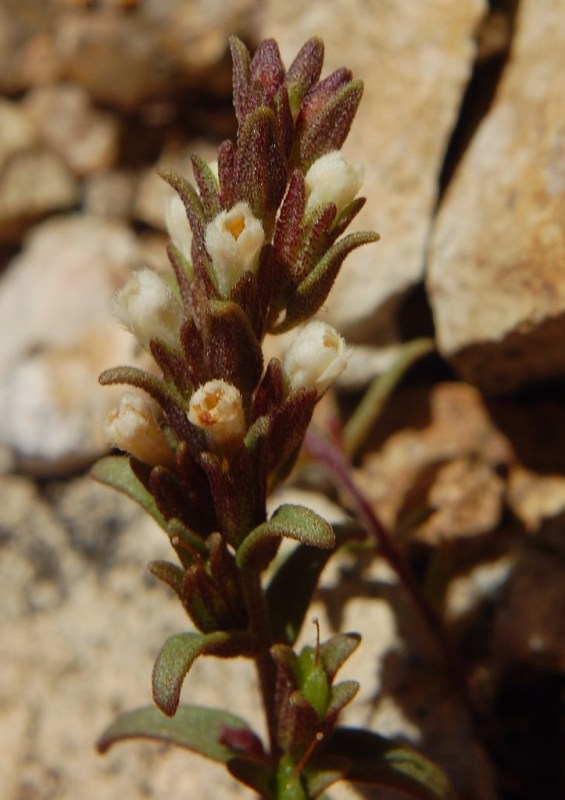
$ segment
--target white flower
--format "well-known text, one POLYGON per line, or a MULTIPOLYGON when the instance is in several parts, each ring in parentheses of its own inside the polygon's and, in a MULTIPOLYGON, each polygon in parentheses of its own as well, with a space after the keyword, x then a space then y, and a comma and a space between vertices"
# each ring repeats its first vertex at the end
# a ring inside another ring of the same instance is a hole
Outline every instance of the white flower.
POLYGON ((253 271, 257 268, 260 251, 266 238, 260 220, 254 217, 248 204, 240 201, 228 211, 222 211, 207 227, 205 237, 206 248, 212 260, 220 292, 226 296, 245 271, 253 271))
POLYGON ((150 339, 156 338, 173 347, 178 347, 179 330, 182 317, 182 309, 174 294, 159 275, 148 267, 135 272, 123 287, 113 296, 111 305, 112 313, 121 324, 135 336, 143 347, 148 348, 150 339))
POLYGON ((179 196, 175 193, 166 197, 165 204, 165 220, 168 233, 172 242, 189 261, 191 256, 192 233, 184 204, 179 196))
POLYGON ((333 381, 342 373, 346 366, 348 358, 348 354, 345 341, 332 326, 321 321, 314 320, 306 324, 298 333, 283 358, 282 366, 283 374, 289 390, 293 391, 303 388, 313 387, 317 390, 318 396, 322 395, 333 381))
POLYGON ((202 429, 209 431, 217 443, 221 446, 242 438, 245 428, 245 419, 241 394, 236 387, 222 380, 211 380, 199 387, 194 393, 190 401, 188 415, 190 422, 202 429))
POLYGON ((122 397, 119 407, 111 412, 107 418, 105 427, 108 440, 112 446, 129 453, 145 463, 154 466, 171 464, 174 459, 174 453, 168 444, 158 422, 159 406, 144 395, 128 392, 122 397))
POLYGON ((363 177, 363 168, 359 165, 352 165, 345 159, 340 151, 333 151, 322 156, 313 163, 305 175, 306 188, 308 194, 306 212, 312 211, 316 207, 332 202, 336 205, 338 215, 355 198, 362 185, 363 177))

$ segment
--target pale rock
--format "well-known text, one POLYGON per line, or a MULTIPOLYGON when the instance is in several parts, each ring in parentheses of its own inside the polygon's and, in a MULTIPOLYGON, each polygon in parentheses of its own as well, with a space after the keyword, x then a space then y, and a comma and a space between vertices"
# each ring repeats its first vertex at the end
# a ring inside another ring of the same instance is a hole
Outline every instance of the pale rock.
MULTIPOLYGON (((228 4, 219 0, 187 3, 182 0, 153 1, 142 3, 108 2, 97 8, 60 9, 54 35, 54 48, 61 72, 69 79, 82 85, 95 100, 126 110, 132 110, 157 98, 169 99, 177 92, 200 86, 203 75, 213 72, 226 52, 229 34, 236 32, 246 35, 254 23, 257 13, 256 3, 251 0, 233 0, 228 4)), ((224 80, 220 88, 225 95, 229 83, 224 80)))
POLYGON ((0 170, 4 166, 5 162, 13 155, 31 148, 37 141, 37 133, 31 121, 18 103, 0 97, 0 170))
POLYGON ((50 3, 46 3, 42 0, 25 0, 24 4, 16 0, 0 0, 0 92, 13 95, 23 91, 33 82, 55 77, 56 72, 52 57, 51 38, 48 32, 53 21, 53 10, 50 3))
POLYGON ((547 520, 558 519, 560 526, 565 516, 565 478, 562 474, 540 475, 517 464, 510 472, 507 487, 507 501, 514 514, 520 519, 527 533, 534 534, 539 532, 547 520))
POLYGON ((394 308, 399 299, 423 277, 424 253, 436 200, 438 178, 449 139, 472 68, 475 51, 474 33, 486 9, 485 0, 467 0, 455 3, 438 0, 422 3, 381 0, 341 0, 331 3, 303 3, 298 0, 282 3, 272 0, 266 3, 263 29, 278 40, 287 67, 307 37, 321 36, 327 49, 323 75, 344 65, 365 82, 365 94, 343 152, 354 162, 363 162, 366 175, 360 192, 369 201, 354 223, 353 229, 374 229, 382 235, 378 244, 364 247, 349 256, 328 300, 329 322, 358 339, 369 335, 390 337, 394 308))
POLYGON ((388 436, 378 450, 366 456, 362 469, 358 473, 358 480, 385 526, 391 530, 409 528, 411 536, 434 545, 449 538, 466 538, 489 532, 499 524, 504 506, 504 483, 497 473, 499 468, 512 462, 513 453, 510 443, 492 421, 478 392, 466 384, 439 384, 430 390, 418 389, 396 395, 395 406, 403 421, 402 428, 388 436))
POLYGON ((137 182, 134 174, 125 170, 114 169, 98 171, 86 177, 83 186, 83 206, 85 214, 89 215, 125 219, 131 218, 136 192, 136 186, 137 182))
POLYGON ((110 296, 125 280, 137 258, 135 238, 125 227, 105 220, 70 216, 52 220, 37 228, 29 238, 22 254, 13 260, 0 286, 0 442, 11 450, 20 467, 42 475, 67 472, 87 463, 108 448, 102 434, 104 418, 121 393, 119 389, 101 389, 96 380, 103 368, 135 361, 134 339, 119 328, 109 311, 110 296))
POLYGON ((524 0, 519 5, 516 30, 509 60, 492 106, 469 147, 442 204, 433 236, 428 275, 428 290, 434 314, 440 352, 453 363, 465 379, 492 391, 509 391, 531 380, 564 375, 565 353, 562 343, 565 331, 565 133, 563 122, 565 87, 562 76, 565 65, 565 3, 561 0, 547 0, 542 13, 536 0, 524 0))
POLYGON ((25 98, 25 108, 36 127, 41 138, 47 147, 57 153, 74 173, 81 176, 112 167, 118 155, 119 139, 119 128, 117 120, 108 114, 94 109, 90 106, 89 99, 84 89, 77 85, 69 83, 35 89, 25 98))
POLYGON ((18 241, 23 231, 48 213, 70 209, 77 204, 79 197, 79 189, 74 176, 59 156, 47 150, 39 149, 15 154, 5 165, 0 175, 0 242, 18 241))

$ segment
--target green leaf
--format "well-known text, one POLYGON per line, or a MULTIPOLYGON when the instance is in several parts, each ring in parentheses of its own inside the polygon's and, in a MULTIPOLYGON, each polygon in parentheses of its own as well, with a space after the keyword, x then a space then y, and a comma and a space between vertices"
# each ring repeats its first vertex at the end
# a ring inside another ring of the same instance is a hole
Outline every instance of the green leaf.
POLYGON ((158 509, 153 497, 138 479, 132 470, 129 456, 106 456, 99 460, 92 468, 90 473, 94 479, 123 493, 135 501, 154 518, 159 525, 168 533, 168 523, 158 509))
MULTIPOLYGON (((267 587, 266 594, 267 609, 274 641, 294 644, 299 634, 320 576, 330 557, 336 550, 319 550, 304 546, 298 546, 278 568, 267 587)), ((337 538, 337 548, 355 539, 361 539, 366 536, 359 528, 336 526, 334 530, 337 538)))
POLYGON ((404 791, 407 795, 425 800, 455 800, 455 793, 448 779, 441 769, 432 762, 411 748, 399 745, 388 739, 370 731, 350 728, 337 728, 320 759, 312 759, 312 768, 322 768, 325 757, 350 759, 350 766, 345 780, 355 783, 366 783, 404 791))
POLYGON ((320 657, 326 673, 332 682, 337 672, 342 665, 357 648, 361 640, 359 633, 346 633, 344 634, 337 634, 323 644, 320 649, 320 657))
POLYGON ((230 774, 240 782, 254 790, 260 798, 272 798, 275 781, 275 776, 271 768, 262 760, 243 757, 236 757, 228 762, 227 766, 230 774))
POLYGON ((303 779, 306 785, 308 792, 308 797, 314 799, 318 797, 329 787, 335 783, 346 778, 350 763, 348 759, 324 757, 318 768, 312 768, 310 764, 306 768, 303 774, 303 779))
POLYGON ((313 511, 305 507, 291 504, 284 504, 277 509, 269 520, 255 528, 245 539, 237 551, 237 565, 242 568, 260 569, 265 567, 274 556, 280 539, 284 537, 296 540, 310 547, 330 549, 335 545, 335 537, 331 525, 313 511))
POLYGON ((165 716, 154 706, 145 707, 122 714, 108 727, 97 742, 98 751, 103 753, 116 743, 128 739, 137 738, 168 742, 192 751, 217 762, 226 763, 239 754, 221 742, 224 730, 229 729, 247 732, 251 730, 248 724, 241 718, 222 710, 188 705, 179 707, 174 718, 165 716))
POLYGON ((159 560, 148 563, 148 568, 151 574, 172 588, 181 599, 183 594, 183 585, 185 572, 182 568, 175 564, 165 561, 159 560))
POLYGON ((152 682, 154 701, 161 711, 170 717, 177 711, 183 681, 196 658, 201 655, 213 655, 230 657, 247 654, 251 651, 250 637, 244 632, 216 631, 208 634, 186 633, 174 635, 168 638, 162 648, 154 665, 152 682))

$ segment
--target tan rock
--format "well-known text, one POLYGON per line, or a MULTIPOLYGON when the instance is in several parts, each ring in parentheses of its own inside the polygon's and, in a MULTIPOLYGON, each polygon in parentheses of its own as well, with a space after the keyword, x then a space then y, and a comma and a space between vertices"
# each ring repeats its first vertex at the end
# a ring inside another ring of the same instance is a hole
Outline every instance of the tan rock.
POLYGON ((1 98, 0 103, 0 170, 11 156, 17 153, 31 148, 37 142, 37 133, 31 121, 22 109, 18 103, 1 98))
POLYGON ((83 205, 85 213, 89 215, 127 219, 131 217, 136 187, 136 180, 133 174, 124 170, 107 170, 93 173, 86 178, 83 187, 83 205))
POLYGON ((379 450, 367 456, 358 479, 380 518, 389 529, 408 529, 419 539, 433 544, 454 537, 466 537, 489 532, 498 525, 502 514, 505 485, 497 473, 498 467, 509 463, 513 457, 511 446, 489 417, 479 393, 471 387, 463 384, 440 384, 429 391, 418 389, 397 396, 394 405, 403 422, 401 429, 387 437, 379 450))
POLYGON ((21 467, 44 474, 69 471, 83 465, 108 447, 102 432, 104 419, 120 391, 104 390, 98 386, 97 377, 101 370, 117 363, 133 363, 133 338, 121 330, 109 313, 109 297, 124 282, 137 255, 134 236, 123 226, 100 219, 68 217, 46 222, 34 232, 22 254, 15 259, 3 277, 0 291, 0 441, 11 450, 21 467))
POLYGON ((25 107, 41 138, 47 147, 57 153, 74 173, 82 176, 96 171, 110 168, 118 156, 119 136, 118 120, 106 113, 91 108, 86 91, 77 85, 69 84, 59 85, 35 89, 26 97, 25 107))
POLYGON ((365 178, 361 193, 368 197, 368 203, 355 222, 355 228, 376 229, 382 236, 380 243, 360 249, 349 257, 328 302, 332 322, 358 337, 371 329, 377 335, 390 337, 391 313, 396 300, 422 278, 424 257, 443 156, 472 67, 475 50, 474 34, 487 5, 481 0, 452 3, 440 0, 423 3, 347 0, 330 3, 279 2, 272 0, 265 5, 264 32, 278 40, 287 66, 307 37, 322 36, 326 46, 325 73, 345 64, 365 83, 365 94, 345 149, 347 156, 365 165, 365 178))
POLYGON ((535 0, 521 1, 511 56, 492 107, 466 153, 441 208, 434 232, 428 278, 428 288, 434 313, 440 351, 451 360, 466 379, 490 390, 510 390, 530 380, 564 374, 565 352, 562 346, 565 327, 565 130, 563 123, 565 86, 561 78, 565 65, 565 3, 561 0, 548 0, 542 14, 535 0))
POLYGON ((16 154, 8 162, 0 174, 0 241, 9 242, 19 240, 23 232, 32 224, 51 212, 65 210, 73 207, 78 202, 79 192, 75 178, 59 156, 49 151, 40 149, 16 154))

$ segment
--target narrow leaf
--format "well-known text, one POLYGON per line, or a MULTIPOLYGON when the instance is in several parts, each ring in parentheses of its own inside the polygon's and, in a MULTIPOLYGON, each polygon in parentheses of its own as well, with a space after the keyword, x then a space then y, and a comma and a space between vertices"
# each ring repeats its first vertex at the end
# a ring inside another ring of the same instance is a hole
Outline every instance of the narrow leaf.
MULTIPOLYGON (((294 550, 278 568, 267 587, 266 594, 267 609, 274 640, 292 645, 297 639, 321 574, 330 557, 337 550, 320 550, 301 545, 294 550)), ((342 528, 336 526, 335 530, 338 548, 354 539, 361 539, 365 534, 358 528, 342 528)))
POLYGON ((164 561, 153 561, 148 564, 148 568, 151 574, 172 588, 182 600, 182 595, 184 576, 184 570, 176 564, 164 561))
POLYGON ((249 636, 242 632, 217 631, 209 634, 187 633, 174 635, 167 639, 160 652, 154 665, 152 682, 154 700, 159 709, 168 716, 174 715, 177 710, 183 681, 196 658, 201 655, 217 655, 227 657, 233 657, 249 652, 250 648, 249 636))
POLYGON ((94 479, 123 493, 135 501, 150 514, 163 529, 168 532, 167 522, 158 509, 154 498, 138 479, 132 470, 129 456, 108 456, 99 460, 92 468, 90 473, 94 479))
POLYGON ((176 714, 173 718, 165 716, 156 708, 152 706, 142 708, 122 714, 105 731, 97 742, 97 750, 103 754, 112 746, 118 742, 134 738, 138 738, 165 742, 179 746, 220 763, 226 763, 239 754, 221 741, 224 729, 238 729, 244 732, 250 731, 249 725, 241 718, 222 710, 188 705, 179 707, 176 714))
POLYGON ((404 791, 409 795, 424 800, 455 800, 454 791, 448 779, 438 766, 409 747, 401 746, 390 740, 370 731, 350 728, 337 728, 329 743, 322 759, 326 756, 337 756, 350 759, 351 763, 346 780, 356 783, 366 783, 404 791))
POLYGON ((227 766, 229 773, 241 783, 254 790, 260 798, 274 798, 274 793, 275 777, 271 768, 263 760, 241 757, 236 757, 228 762, 227 766))
POLYGON ((284 537, 296 540, 308 546, 327 549, 332 548, 336 542, 332 527, 318 515, 310 509, 296 505, 286 504, 279 507, 269 520, 256 527, 244 540, 237 553, 237 564, 241 567, 257 569, 263 569, 275 555, 280 539, 284 537))
POLYGON ((303 506, 291 504, 285 504, 277 508, 270 519, 260 527, 269 526, 270 530, 275 530, 285 537, 296 540, 308 546, 327 549, 335 547, 335 537, 332 526, 325 520, 312 510, 303 506))

